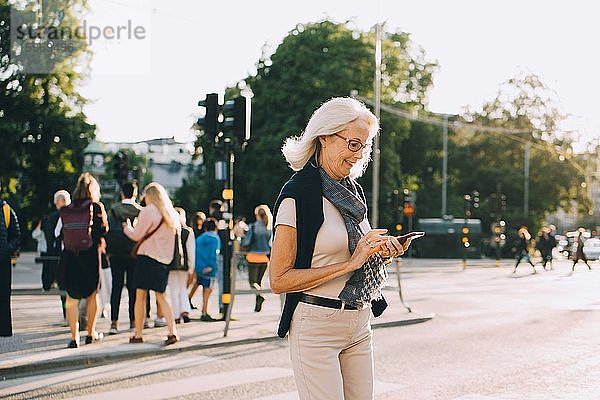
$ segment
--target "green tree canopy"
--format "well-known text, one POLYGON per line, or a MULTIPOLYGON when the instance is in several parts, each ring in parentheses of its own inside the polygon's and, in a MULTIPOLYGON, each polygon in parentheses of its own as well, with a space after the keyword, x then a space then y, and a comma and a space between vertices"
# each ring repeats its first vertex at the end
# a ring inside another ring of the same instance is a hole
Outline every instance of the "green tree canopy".
MULTIPOLYGON (((493 100, 484 104, 480 111, 467 111, 463 116, 463 120, 478 125, 514 128, 518 132, 480 132, 469 129, 459 129, 451 136, 454 146, 449 163, 453 177, 452 189, 455 197, 460 198, 462 194, 477 190, 481 193, 483 199, 489 199, 492 193, 505 193, 508 199, 507 216, 512 220, 513 226, 527 225, 533 229, 537 229, 548 213, 554 211, 559 207, 570 209, 573 199, 586 213, 590 206, 590 201, 582 184, 585 180, 584 172, 572 157, 572 140, 569 133, 560 128, 564 117, 559 111, 551 92, 534 74, 518 76, 507 81, 493 100), (524 173, 526 143, 529 143, 529 213, 525 216, 524 203, 525 177, 524 173)), ((488 223, 491 205, 484 202, 476 215, 488 223)), ((459 204, 455 204, 452 212, 462 215, 459 204)))
MULTIPOLYGON (((12 52, 17 44, 11 42, 11 6, 8 1, 1 0, 0 5, 0 129, 3 145, 0 149, 0 178, 4 187, 2 196, 9 199, 18 212, 26 226, 44 214, 48 209, 53 191, 65 188, 71 190, 81 169, 83 149, 94 136, 95 127, 87 122, 82 110, 86 100, 76 91, 84 76, 80 71, 85 70, 89 55, 84 42, 66 52, 58 52, 50 65, 51 70, 46 74, 28 74, 26 67, 12 52)), ((59 22, 65 26, 75 26, 81 17, 75 10, 80 10, 85 1, 61 1, 43 7, 44 23, 48 26, 59 22)), ((42 40, 44 45, 50 42, 42 40)))
MULTIPOLYGON (((365 97, 372 97, 374 73, 375 31, 363 32, 350 29, 348 24, 325 21, 295 26, 272 54, 263 54, 256 66, 256 74, 245 78, 237 86, 226 89, 226 98, 238 95, 241 90, 252 90, 252 138, 244 152, 236 157, 235 181, 237 213, 250 216, 254 207, 262 203, 272 205, 281 187, 293 172, 286 164, 280 150, 285 138, 301 134, 313 111, 326 100, 336 96, 348 96, 354 91, 365 97)), ((382 101, 400 105, 406 109, 424 109, 427 92, 432 83, 432 75, 438 64, 426 60, 422 50, 415 50, 409 34, 402 32, 384 32, 382 43, 382 101)), ((402 185, 402 174, 400 162, 401 141, 410 135, 410 122, 382 116, 381 194, 385 194, 402 185)), ((223 158, 216 148, 201 134, 196 145, 201 148, 205 163, 199 173, 187 183, 198 186, 196 199, 202 199, 200 205, 219 195, 218 185, 212 184, 214 160, 223 158)), ((392 223, 392 214, 388 208, 380 212, 382 225, 392 223)), ((186 186, 177 195, 192 200, 194 190, 186 186)), ((368 170, 361 182, 369 193, 371 185, 371 175, 368 170)), ((383 205, 386 197, 381 196, 383 205)))

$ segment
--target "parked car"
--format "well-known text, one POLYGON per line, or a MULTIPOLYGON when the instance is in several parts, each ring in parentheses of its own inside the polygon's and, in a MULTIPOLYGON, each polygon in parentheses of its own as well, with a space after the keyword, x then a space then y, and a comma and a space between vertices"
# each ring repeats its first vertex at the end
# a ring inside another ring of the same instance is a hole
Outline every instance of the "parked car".
POLYGON ((596 260, 600 259, 600 238, 589 238, 584 243, 583 250, 584 254, 588 260, 596 260))

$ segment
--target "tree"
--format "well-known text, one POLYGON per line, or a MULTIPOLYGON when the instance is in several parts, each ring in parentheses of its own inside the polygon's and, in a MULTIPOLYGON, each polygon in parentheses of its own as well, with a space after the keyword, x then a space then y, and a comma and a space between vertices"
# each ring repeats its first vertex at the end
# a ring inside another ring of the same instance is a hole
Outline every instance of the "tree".
MULTIPOLYGON (((495 99, 483 105, 480 111, 467 111, 463 116, 464 121, 480 125, 519 129, 521 133, 508 133, 499 131, 491 134, 474 131, 470 129, 456 131, 452 138, 457 150, 451 155, 450 162, 455 180, 451 188, 456 198, 477 188, 483 198, 488 199, 492 193, 502 192, 507 196, 508 202, 507 216, 514 227, 527 224, 534 232, 548 213, 554 211, 559 207, 569 207, 573 200, 587 211, 590 206, 590 201, 581 184, 585 179, 583 171, 572 158, 572 140, 569 133, 560 128, 565 117, 559 112, 551 93, 536 75, 520 75, 506 82, 495 99), (529 158, 530 162, 529 183, 529 213, 524 215, 524 162, 526 142, 530 145, 529 158)), ((484 202, 476 216, 484 219, 484 227, 488 225, 490 204, 484 202)), ((456 207, 453 212, 462 214, 456 207)))
MULTIPOLYGON (((11 43, 11 6, 7 1, 0 1, 0 128, 4 145, 0 149, 0 179, 6 188, 2 196, 9 199, 19 212, 20 217, 29 228, 33 220, 38 218, 47 211, 53 191, 64 188, 71 189, 81 168, 84 148, 94 136, 95 126, 88 123, 82 111, 85 100, 76 91, 84 76, 76 71, 76 66, 84 66, 90 56, 84 41, 65 52, 57 52, 53 58, 42 59, 47 61, 48 73, 28 73, 26 62, 15 57, 11 52, 18 43, 11 43)), ((84 1, 60 1, 53 2, 52 7, 45 2, 42 25, 50 26, 60 19, 61 26, 77 26, 81 14, 75 11, 84 1)), ((41 44, 49 44, 51 40, 45 39, 41 44)))
MULTIPOLYGON (((241 90, 252 90, 252 138, 245 151, 237 156, 235 174, 236 208, 239 213, 250 216, 255 205, 262 203, 273 204, 280 188, 293 172, 287 167, 280 150, 285 138, 301 133, 312 113, 320 104, 332 97, 349 95, 353 90, 366 97, 372 97, 373 91, 375 30, 362 32, 350 29, 348 24, 325 21, 295 26, 272 54, 265 51, 256 65, 256 74, 246 77, 235 87, 226 89, 226 98, 238 95, 241 90)), ((390 33, 384 31, 382 45, 382 101, 400 105, 407 110, 424 109, 427 90, 431 87, 433 73, 438 64, 426 61, 422 49, 413 53, 410 49, 415 47, 407 33, 402 32, 390 33)), ((402 139, 409 136, 410 123, 382 115, 381 194, 389 193, 403 183, 399 152, 402 139)), ((213 161, 222 157, 216 148, 201 134, 196 145, 202 148, 205 165, 189 183, 201 184, 198 194, 205 189, 211 194, 205 198, 218 196, 220 192, 212 179, 213 161)), ((393 224, 393 214, 389 208, 381 208, 381 226, 393 224)), ((369 170, 360 180, 369 195, 371 188, 371 174, 369 170)), ((184 188, 180 193, 190 193, 190 188, 184 188)), ((385 201, 385 196, 381 195, 381 206, 385 201)))

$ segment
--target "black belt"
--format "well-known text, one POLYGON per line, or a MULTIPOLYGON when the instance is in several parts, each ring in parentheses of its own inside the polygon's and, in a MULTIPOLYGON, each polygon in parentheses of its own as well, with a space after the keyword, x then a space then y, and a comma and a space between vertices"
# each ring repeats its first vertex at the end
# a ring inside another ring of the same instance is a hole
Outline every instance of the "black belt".
MULTIPOLYGON (((337 309, 341 309, 343 304, 341 300, 337 299, 331 299, 312 295, 306 294, 302 294, 299 301, 309 304, 331 308, 337 309)), ((356 306, 347 305, 347 303, 344 307, 345 310, 359 310, 356 306)))

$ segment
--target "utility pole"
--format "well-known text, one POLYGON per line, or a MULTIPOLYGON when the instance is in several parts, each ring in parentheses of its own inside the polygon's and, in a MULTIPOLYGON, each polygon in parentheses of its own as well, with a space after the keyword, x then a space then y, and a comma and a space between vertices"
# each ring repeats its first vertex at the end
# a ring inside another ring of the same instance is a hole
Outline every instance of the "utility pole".
POLYGON ((443 124, 443 154, 442 177, 442 206, 441 213, 442 219, 447 213, 447 175, 448 153, 448 115, 444 113, 443 124))
POLYGON ((524 169, 524 215, 526 218, 529 214, 529 184, 530 162, 530 149, 531 145, 530 142, 526 142, 525 146, 524 169))
MULTIPOLYGON (((379 133, 374 137, 373 156, 373 166, 372 189, 372 212, 371 221, 374 227, 378 227, 379 211, 379 186, 380 164, 380 140, 379 133)), ((380 117, 380 112, 381 100, 380 96, 381 82, 381 25, 379 22, 376 27, 376 38, 375 61, 375 80, 374 84, 375 102, 375 115, 379 121, 380 117)))

